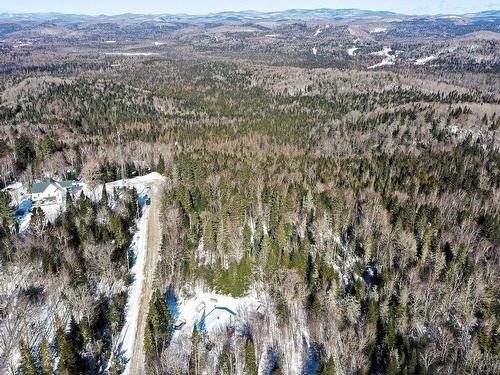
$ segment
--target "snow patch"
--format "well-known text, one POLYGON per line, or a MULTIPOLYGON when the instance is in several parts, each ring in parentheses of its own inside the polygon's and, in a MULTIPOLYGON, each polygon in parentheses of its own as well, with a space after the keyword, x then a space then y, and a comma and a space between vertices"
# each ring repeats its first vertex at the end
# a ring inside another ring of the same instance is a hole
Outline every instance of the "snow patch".
POLYGON ((237 298, 227 295, 218 294, 213 292, 205 292, 198 288, 195 291, 194 296, 186 298, 180 298, 178 304, 178 322, 186 322, 180 329, 176 330, 173 337, 173 342, 184 336, 191 337, 193 327, 196 323, 200 330, 209 335, 216 334, 224 330, 231 324, 235 324, 239 317, 244 313, 262 311, 264 310, 264 306, 257 298, 257 296, 249 296, 237 298))
POLYGON ((388 57, 392 51, 392 48, 390 47, 384 46, 382 50, 381 51, 373 52, 372 51, 371 55, 378 56, 383 56, 388 57))
POLYGON ((108 52, 110 53, 105 53, 106 55, 115 56, 150 56, 155 55, 158 53, 146 52, 108 52))
MULTIPOLYGON (((146 261, 147 227, 147 223, 149 215, 149 208, 146 206, 143 214, 139 220, 137 225, 138 229, 133 238, 131 249, 135 258, 135 262, 129 273, 133 276, 133 281, 129 288, 127 302, 125 310, 125 322, 119 337, 120 354, 126 358, 130 358, 133 350, 136 329, 140 307, 140 300, 144 282, 144 269, 146 261)), ((127 366, 123 374, 127 374, 129 370, 129 366, 127 366)))
POLYGON ((316 57, 318 50, 316 47, 313 47, 312 50, 313 55, 315 55, 316 57))
POLYGON ((356 51, 360 48, 357 47, 354 47, 347 49, 347 52, 349 56, 354 56, 356 51))
POLYGON ((387 31, 387 28, 376 28, 372 30, 371 29, 370 33, 382 33, 387 31))
POLYGON ((373 69, 384 66, 390 65, 394 65, 395 63, 397 52, 394 52, 394 54, 391 54, 392 50, 392 48, 386 46, 380 51, 379 51, 371 53, 371 55, 377 56, 381 56, 385 57, 382 62, 373 65, 368 67, 368 69, 373 69))
POLYGON ((315 32, 314 37, 316 37, 320 35, 323 31, 329 28, 329 25, 324 26, 323 29, 320 25, 318 28, 315 32))
POLYGON ((437 56, 433 55, 428 56, 423 58, 416 59, 414 64, 417 65, 422 65, 426 64, 426 63, 431 61, 437 59, 437 56))

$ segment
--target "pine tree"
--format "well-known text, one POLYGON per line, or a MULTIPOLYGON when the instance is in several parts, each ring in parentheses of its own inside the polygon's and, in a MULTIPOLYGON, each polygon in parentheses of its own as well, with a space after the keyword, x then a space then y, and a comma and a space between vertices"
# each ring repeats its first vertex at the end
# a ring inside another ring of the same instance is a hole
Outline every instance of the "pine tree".
POLYGON ((35 358, 31 349, 27 345, 23 339, 21 339, 19 344, 20 356, 21 356, 19 368, 19 375, 37 375, 36 362, 35 358))
POLYGON ((107 190, 106 185, 107 184, 104 184, 102 190, 102 195, 101 200, 99 203, 104 206, 107 207, 109 204, 109 199, 107 190))
POLYGON ((145 349, 148 354, 160 354, 165 344, 169 342, 172 332, 172 318, 169 310, 159 290, 155 290, 151 299, 149 309, 146 326, 145 337, 145 349))
POLYGON ((318 373, 318 375, 336 375, 336 370, 334 361, 332 356, 330 355, 327 361, 321 360, 320 367, 318 373))
POLYGON ((200 349, 200 345, 202 341, 202 338, 199 332, 196 324, 193 325, 192 338, 191 337, 192 345, 192 350, 191 355, 189 359, 189 375, 195 375, 199 374, 200 349))
POLYGON ((67 371, 72 374, 78 373, 78 353, 76 353, 70 342, 67 338, 63 328, 59 326, 56 331, 55 339, 57 351, 59 358, 58 364, 58 368, 60 372, 67 371))
POLYGON ((50 347, 50 345, 46 337, 44 337, 41 343, 40 348, 40 371, 41 375, 52 375, 53 371, 53 360, 52 351, 50 347))
POLYGON ((248 338, 246 345, 245 351, 245 355, 246 371, 247 375, 256 375, 258 374, 258 370, 256 362, 255 350, 253 340, 249 339, 248 338))
POLYGON ((231 354, 228 347, 226 346, 223 350, 219 357, 219 359, 217 369, 217 375, 230 375, 233 373, 232 362, 231 354))
POLYGON ((163 175, 164 174, 165 174, 166 169, 165 165, 165 161, 162 154, 160 154, 158 161, 156 171, 157 169, 157 172, 163 175))

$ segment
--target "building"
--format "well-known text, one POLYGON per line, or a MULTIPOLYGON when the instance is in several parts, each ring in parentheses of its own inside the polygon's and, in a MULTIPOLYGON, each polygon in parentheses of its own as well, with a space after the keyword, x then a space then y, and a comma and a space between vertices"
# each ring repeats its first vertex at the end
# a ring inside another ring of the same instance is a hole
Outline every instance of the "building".
POLYGON ((70 191, 71 193, 75 185, 75 181, 70 180, 62 181, 58 182, 53 179, 47 179, 46 181, 38 183, 34 183, 32 186, 31 199, 34 206, 38 206, 56 204, 63 204, 65 201, 67 192, 70 191))

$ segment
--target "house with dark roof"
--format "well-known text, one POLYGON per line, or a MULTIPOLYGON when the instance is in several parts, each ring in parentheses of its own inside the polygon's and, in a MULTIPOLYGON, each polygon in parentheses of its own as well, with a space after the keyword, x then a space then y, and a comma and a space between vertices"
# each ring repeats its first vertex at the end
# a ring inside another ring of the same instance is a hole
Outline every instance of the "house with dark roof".
POLYGON ((48 205, 53 204, 62 204, 65 202, 67 190, 71 192, 76 182, 71 180, 61 181, 57 181, 53 179, 48 179, 42 182, 32 184, 31 199, 34 206, 48 205))

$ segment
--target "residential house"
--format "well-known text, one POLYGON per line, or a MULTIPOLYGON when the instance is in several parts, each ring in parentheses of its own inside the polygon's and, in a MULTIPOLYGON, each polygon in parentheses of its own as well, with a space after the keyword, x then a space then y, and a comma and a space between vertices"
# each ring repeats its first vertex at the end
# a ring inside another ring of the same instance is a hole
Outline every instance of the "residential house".
POLYGON ((66 195, 68 191, 72 192, 75 185, 75 181, 70 180, 62 181, 57 181, 53 179, 47 179, 46 181, 38 183, 34 183, 32 186, 31 199, 34 206, 48 205, 55 204, 61 204, 65 203, 66 195))

